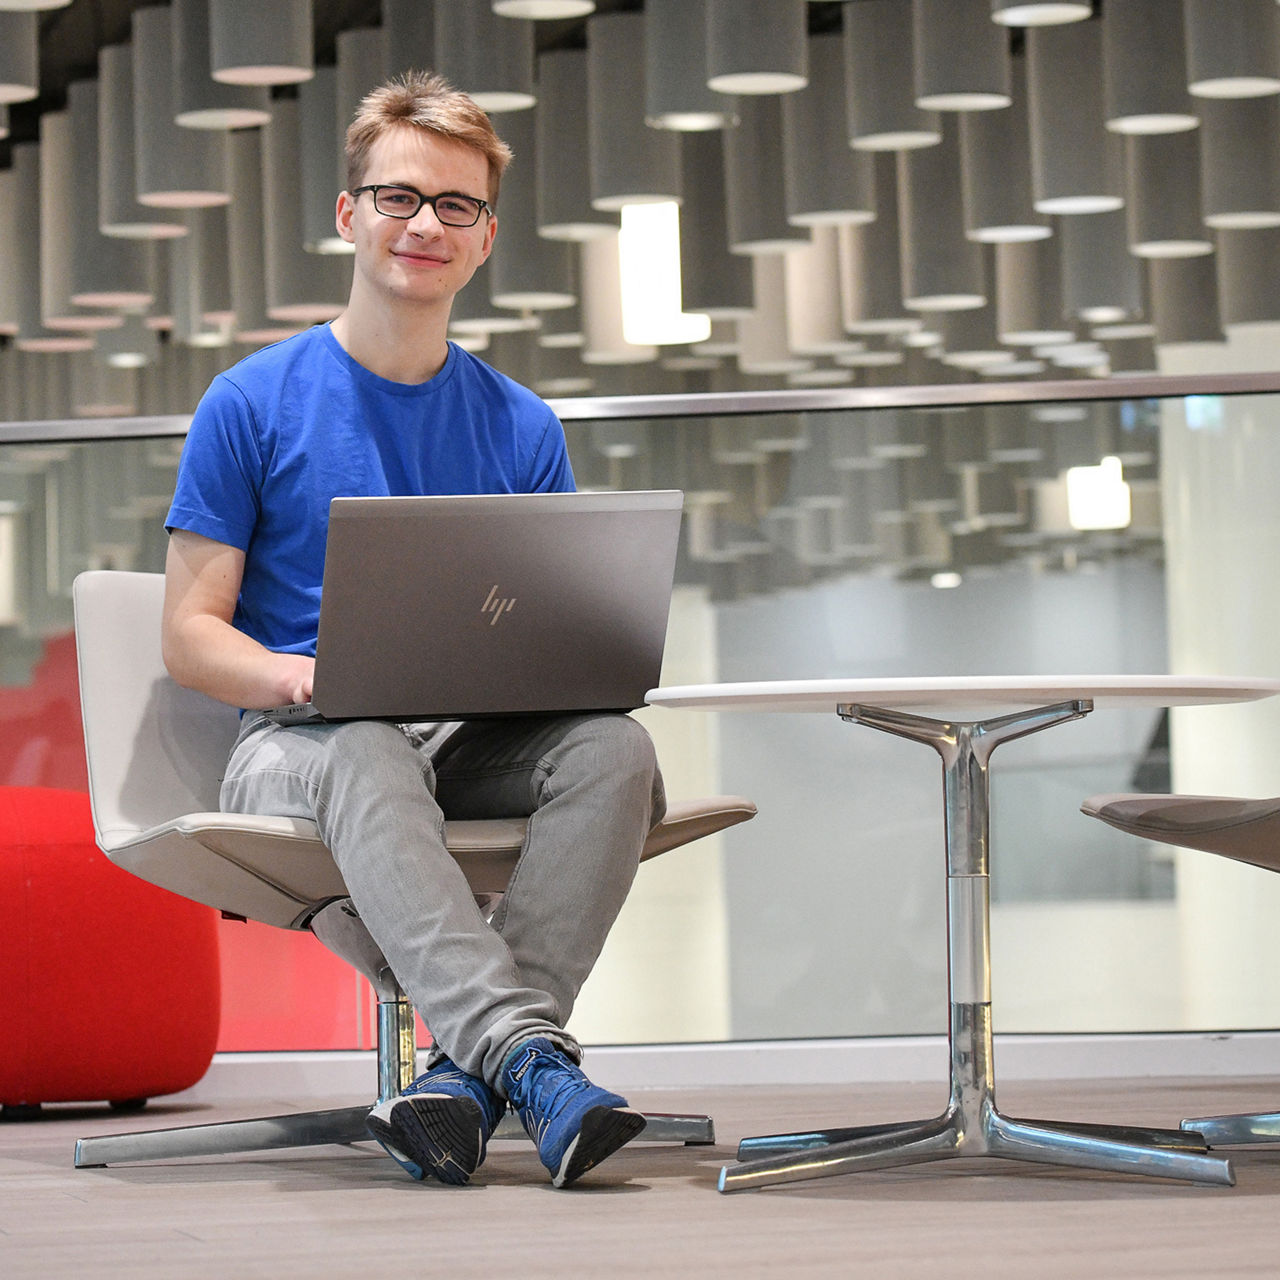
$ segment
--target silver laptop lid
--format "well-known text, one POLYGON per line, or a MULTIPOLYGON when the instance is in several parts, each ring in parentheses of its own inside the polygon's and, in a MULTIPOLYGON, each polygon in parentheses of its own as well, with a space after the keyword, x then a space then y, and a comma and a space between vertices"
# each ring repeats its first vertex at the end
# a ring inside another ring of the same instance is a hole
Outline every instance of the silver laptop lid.
POLYGON ((326 718, 436 719, 585 710, 628 710, 642 705, 646 691, 659 683, 683 497, 679 491, 409 497, 337 498, 331 504, 317 649, 313 707, 326 718))

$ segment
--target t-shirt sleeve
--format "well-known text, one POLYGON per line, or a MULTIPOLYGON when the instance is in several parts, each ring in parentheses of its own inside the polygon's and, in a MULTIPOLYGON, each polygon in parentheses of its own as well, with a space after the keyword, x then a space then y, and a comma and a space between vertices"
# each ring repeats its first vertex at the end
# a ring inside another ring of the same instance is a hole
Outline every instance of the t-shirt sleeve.
POLYGON ((165 522, 167 530, 183 529, 247 551, 258 516, 263 473, 263 446, 251 406, 240 389, 229 379, 221 375, 215 379, 195 410, 180 461, 173 500, 165 522))
POLYGON ((526 489, 530 492, 569 492, 575 490, 576 484, 569 458, 562 424, 553 412, 547 408, 545 425, 531 461, 526 489))

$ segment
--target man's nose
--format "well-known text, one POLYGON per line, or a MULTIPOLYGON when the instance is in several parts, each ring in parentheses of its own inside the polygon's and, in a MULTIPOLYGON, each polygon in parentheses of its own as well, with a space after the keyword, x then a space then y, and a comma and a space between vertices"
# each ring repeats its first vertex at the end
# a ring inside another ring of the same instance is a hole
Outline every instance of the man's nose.
POLYGON ((436 214, 434 207, 430 202, 424 201, 419 209, 409 221, 409 229, 420 234, 433 234, 443 229, 443 225, 436 214))

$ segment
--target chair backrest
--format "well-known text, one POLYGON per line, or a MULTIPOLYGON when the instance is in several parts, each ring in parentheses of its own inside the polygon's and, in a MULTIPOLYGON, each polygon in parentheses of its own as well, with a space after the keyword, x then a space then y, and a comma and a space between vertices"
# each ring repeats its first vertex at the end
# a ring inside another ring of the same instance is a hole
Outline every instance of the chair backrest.
POLYGON ((107 852, 151 827, 190 812, 217 812, 219 787, 229 750, 238 729, 237 710, 177 685, 166 673, 161 652, 161 619, 165 578, 161 574, 94 570, 77 576, 73 592, 80 690, 92 811, 98 842, 107 852))

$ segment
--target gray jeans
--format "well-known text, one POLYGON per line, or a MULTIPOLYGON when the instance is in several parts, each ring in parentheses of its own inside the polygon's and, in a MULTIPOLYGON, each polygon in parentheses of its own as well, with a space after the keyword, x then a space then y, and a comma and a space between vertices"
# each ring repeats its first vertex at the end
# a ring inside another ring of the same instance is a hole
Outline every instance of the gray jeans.
POLYGON ((370 722, 285 727, 249 712, 229 760, 221 795, 223 811, 313 818, 332 852, 361 918, 440 1047, 457 1065, 495 1085, 507 1054, 532 1036, 547 1036, 577 1059, 581 1050, 563 1027, 632 883, 645 835, 666 810, 663 787, 651 740, 636 720, 617 714, 487 720, 445 725, 370 722), (524 848, 496 914, 486 923, 460 868, 444 847, 444 819, 531 816, 524 848))

